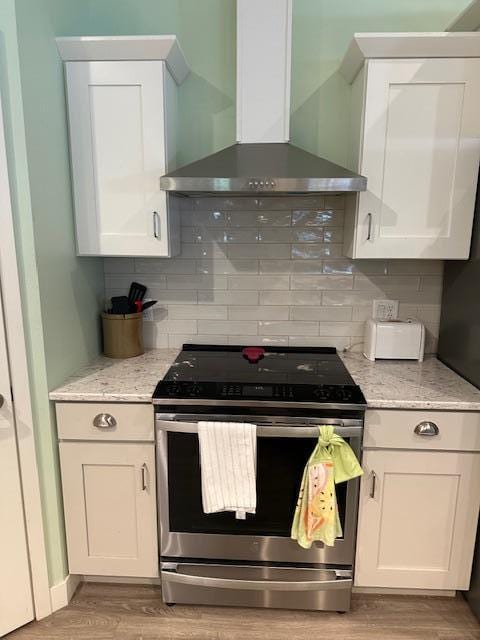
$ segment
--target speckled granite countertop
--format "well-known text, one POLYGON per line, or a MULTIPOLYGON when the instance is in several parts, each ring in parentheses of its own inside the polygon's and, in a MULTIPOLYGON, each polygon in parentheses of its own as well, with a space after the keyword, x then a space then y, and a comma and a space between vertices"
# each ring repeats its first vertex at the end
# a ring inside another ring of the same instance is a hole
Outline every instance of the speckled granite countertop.
POLYGON ((473 386, 432 356, 426 358, 422 363, 410 361, 381 361, 371 362, 359 353, 340 354, 344 362, 355 381, 361 388, 367 401, 369 408, 454 410, 459 411, 480 411, 480 390, 473 386))
POLYGON ((127 359, 113 359, 105 357, 100 357, 89 365, 81 369, 61 386, 51 392, 49 396, 51 400, 70 401, 113 402, 117 401, 146 403, 151 401, 152 395, 157 383, 164 375, 178 354, 178 349, 154 349, 146 351, 143 355, 127 359))
MULTIPOLYGON (((370 408, 425 409, 468 411, 480 411, 480 391, 464 380, 433 357, 426 358, 424 363, 400 361, 384 361, 370 362, 359 353, 346 353, 341 356, 356 383, 361 387, 370 408)), ((50 393, 50 399, 60 401, 123 402, 149 402, 157 382, 161 379, 178 353, 178 349, 157 349, 147 351, 144 355, 126 360, 115 360, 102 357, 79 371, 62 385, 50 393)))

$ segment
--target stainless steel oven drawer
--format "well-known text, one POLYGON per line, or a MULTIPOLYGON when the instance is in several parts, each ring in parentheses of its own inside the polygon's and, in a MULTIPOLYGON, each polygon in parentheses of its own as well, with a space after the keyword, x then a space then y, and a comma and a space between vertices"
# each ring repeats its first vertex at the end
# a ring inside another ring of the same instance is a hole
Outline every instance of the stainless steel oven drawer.
POLYGON ((164 601, 168 603, 194 603, 233 606, 242 606, 345 611, 349 610, 352 581, 352 569, 282 567, 276 566, 226 565, 209 563, 163 562, 161 566, 162 591, 164 601))

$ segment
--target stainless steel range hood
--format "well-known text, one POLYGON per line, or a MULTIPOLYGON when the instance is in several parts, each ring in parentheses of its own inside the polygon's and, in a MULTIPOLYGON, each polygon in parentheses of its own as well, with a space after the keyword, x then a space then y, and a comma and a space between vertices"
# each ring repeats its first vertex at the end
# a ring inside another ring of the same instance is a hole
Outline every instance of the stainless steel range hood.
POLYGON ((237 143, 205 158, 168 173, 159 180, 161 189, 186 195, 262 194, 310 194, 320 192, 353 192, 366 190, 366 178, 301 149, 289 143, 292 0, 237 0, 237 143))
POLYGON ((366 178, 288 143, 249 143, 233 145, 198 161, 185 166, 160 178, 160 185, 163 190, 186 194, 218 194, 283 193, 304 194, 320 192, 340 192, 361 191, 366 189, 366 178))

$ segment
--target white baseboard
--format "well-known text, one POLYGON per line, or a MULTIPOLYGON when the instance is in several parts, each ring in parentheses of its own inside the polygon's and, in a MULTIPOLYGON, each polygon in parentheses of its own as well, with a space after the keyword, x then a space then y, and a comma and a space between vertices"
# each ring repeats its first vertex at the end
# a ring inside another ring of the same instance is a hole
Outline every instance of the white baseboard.
POLYGON ((80 578, 84 582, 106 583, 117 584, 122 584, 157 585, 161 585, 161 579, 159 578, 126 577, 110 576, 105 576, 85 575, 80 578))
POLYGON ((455 597, 457 591, 453 590, 418 589, 410 588, 391 588, 369 587, 353 587, 353 593, 388 595, 407 595, 430 596, 455 597))
POLYGON ((50 595, 52 611, 56 611, 68 605, 78 586, 81 581, 82 577, 77 575, 68 575, 63 581, 51 587, 50 588, 50 595))
MULTIPOLYGON (((134 584, 157 585, 161 584, 161 578, 143 578, 129 577, 82 575, 68 575, 62 582, 50 588, 50 593, 52 608, 53 612, 68 605, 78 586, 82 582, 92 582, 118 584, 134 584)), ((353 593, 393 595, 409 595, 453 597, 457 594, 455 590, 412 589, 365 587, 353 587, 353 593)))

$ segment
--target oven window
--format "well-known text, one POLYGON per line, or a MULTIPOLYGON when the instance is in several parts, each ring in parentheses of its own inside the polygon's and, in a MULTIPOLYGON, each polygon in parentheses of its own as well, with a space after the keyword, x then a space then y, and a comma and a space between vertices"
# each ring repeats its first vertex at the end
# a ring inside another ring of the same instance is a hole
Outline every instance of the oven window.
MULTIPOLYGON (((169 523, 171 532, 254 535, 269 535, 289 537, 304 468, 317 442, 315 438, 257 438, 257 508, 255 516, 247 514, 246 520, 237 520, 233 513, 204 514, 202 506, 198 435, 194 434, 168 432, 169 523)), ((347 483, 340 483, 336 488, 340 519, 344 530, 347 483)))

